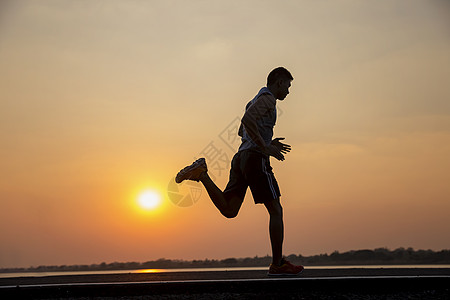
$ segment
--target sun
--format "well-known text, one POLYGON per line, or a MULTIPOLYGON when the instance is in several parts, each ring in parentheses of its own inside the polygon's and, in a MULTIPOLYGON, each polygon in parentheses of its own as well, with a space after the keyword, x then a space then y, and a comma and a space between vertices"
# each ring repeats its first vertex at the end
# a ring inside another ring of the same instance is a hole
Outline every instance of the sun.
POLYGON ((151 210, 157 208, 161 203, 161 197, 160 193, 159 193, 154 190, 144 190, 138 197, 138 203, 140 207, 146 210, 151 210))

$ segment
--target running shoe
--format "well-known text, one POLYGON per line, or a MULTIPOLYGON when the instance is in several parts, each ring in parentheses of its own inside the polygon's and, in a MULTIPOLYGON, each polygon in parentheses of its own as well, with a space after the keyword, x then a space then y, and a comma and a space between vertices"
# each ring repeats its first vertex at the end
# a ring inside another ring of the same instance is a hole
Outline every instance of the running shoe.
POLYGON ((195 162, 181 170, 176 176, 175 181, 176 183, 180 183, 186 179, 196 181, 198 182, 202 173, 207 171, 207 167, 206 163, 205 158, 200 158, 195 161, 195 162))
POLYGON ((300 274, 304 269, 304 267, 300 265, 298 266, 292 264, 288 261, 284 259, 283 260, 281 266, 277 266, 273 264, 271 264, 269 269, 268 276, 275 276, 273 277, 280 276, 295 276, 300 274))

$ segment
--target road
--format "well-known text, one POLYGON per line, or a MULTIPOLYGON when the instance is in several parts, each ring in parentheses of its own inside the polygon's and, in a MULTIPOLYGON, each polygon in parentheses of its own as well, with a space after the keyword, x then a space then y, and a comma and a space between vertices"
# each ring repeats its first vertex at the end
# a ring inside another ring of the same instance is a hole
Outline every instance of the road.
POLYGON ((89 299, 248 299, 278 299, 282 298, 299 299, 450 299, 450 269, 392 269, 388 268, 356 269, 306 269, 301 276, 290 278, 268 278, 265 271, 186 272, 166 273, 140 273, 93 275, 80 275, 33 277, 7 278, 0 279, 0 299, 55 299, 59 298, 78 299, 89 297, 89 299))

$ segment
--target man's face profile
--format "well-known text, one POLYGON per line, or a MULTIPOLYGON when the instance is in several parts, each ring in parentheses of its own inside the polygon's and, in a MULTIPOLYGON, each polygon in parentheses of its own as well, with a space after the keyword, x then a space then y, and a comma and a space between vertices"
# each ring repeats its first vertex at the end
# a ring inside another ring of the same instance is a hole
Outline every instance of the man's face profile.
POLYGON ((279 80, 277 86, 277 93, 276 98, 280 100, 284 100, 289 93, 289 89, 291 85, 291 80, 279 80))

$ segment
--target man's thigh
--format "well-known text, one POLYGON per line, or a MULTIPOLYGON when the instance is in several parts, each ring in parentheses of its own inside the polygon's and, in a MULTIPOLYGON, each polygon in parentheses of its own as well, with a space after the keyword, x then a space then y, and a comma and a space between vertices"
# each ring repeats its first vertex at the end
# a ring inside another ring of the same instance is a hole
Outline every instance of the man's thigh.
POLYGON ((241 152, 237 152, 234 156, 231 163, 230 175, 229 176, 229 181, 224 191, 225 198, 229 201, 233 198, 233 202, 236 202, 238 198, 242 204, 248 187, 248 183, 245 178, 241 169, 241 152))
POLYGON ((242 155, 241 160, 241 168, 246 181, 250 187, 255 203, 261 203, 278 199, 281 195, 278 184, 272 171, 272 167, 270 165, 269 157, 258 152, 254 151, 246 151, 245 155, 242 155))

